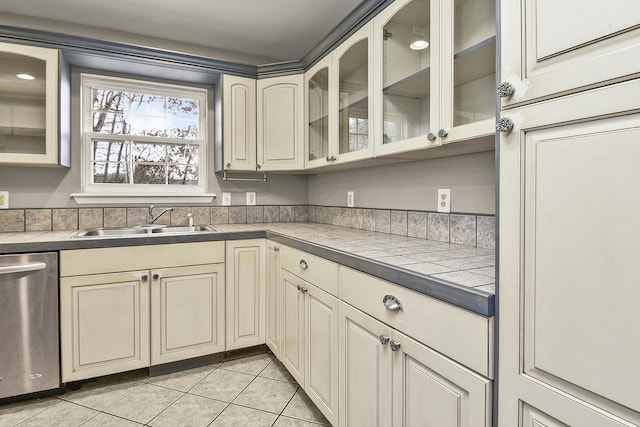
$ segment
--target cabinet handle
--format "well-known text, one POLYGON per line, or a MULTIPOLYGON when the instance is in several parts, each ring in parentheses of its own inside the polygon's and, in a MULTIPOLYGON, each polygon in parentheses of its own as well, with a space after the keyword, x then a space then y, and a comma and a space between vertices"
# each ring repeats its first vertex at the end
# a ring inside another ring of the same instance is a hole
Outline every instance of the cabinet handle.
POLYGON ((511 131, 514 125, 514 123, 511 119, 507 117, 503 117, 498 120, 496 124, 496 130, 501 133, 507 133, 511 131))
POLYGON ((148 279, 148 275, 144 274, 146 275, 144 275, 141 277, 141 281, 146 282, 148 279))
POLYGON ((299 292, 303 293, 303 294, 308 292, 308 290, 304 287, 298 284, 296 287, 299 292))
POLYGON ((508 97, 512 95, 515 89, 513 85, 511 83, 507 82, 503 82, 497 87, 497 91, 496 91, 499 97, 504 98, 508 97))
POLYGON ((447 137, 448 133, 448 131, 444 129, 440 129, 438 132, 438 137, 443 138, 447 137))
POLYGON ((226 165, 226 166, 229 170, 231 168, 231 164, 229 161, 226 165))
POLYGON ((158 280, 159 278, 159 274, 153 274, 152 277, 153 280, 158 280))
POLYGON ((397 351, 400 349, 401 345, 401 344, 393 340, 391 340, 389 344, 390 347, 392 351, 397 351))
POLYGON ((429 132, 427 136, 427 138, 430 142, 434 142, 437 138, 436 135, 431 132, 429 132))
POLYGON ((306 261, 307 260, 301 259, 299 263, 300 268, 305 269, 309 268, 308 267, 308 265, 306 261))
POLYGON ((379 338, 380 343, 384 346, 384 345, 388 344, 390 340, 389 336, 384 335, 380 335, 379 338))
POLYGON ((403 307, 399 300, 394 296, 392 295, 386 294, 383 299, 383 303, 388 310, 395 311, 403 311, 403 307))

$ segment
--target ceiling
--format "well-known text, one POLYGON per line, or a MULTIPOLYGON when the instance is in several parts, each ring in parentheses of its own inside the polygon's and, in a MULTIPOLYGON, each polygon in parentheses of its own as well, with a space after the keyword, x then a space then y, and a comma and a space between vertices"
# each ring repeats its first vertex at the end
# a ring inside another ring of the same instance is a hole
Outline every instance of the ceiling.
POLYGON ((298 60, 306 55, 346 17, 366 0, 140 0, 115 1, 96 0, 21 0, 0 2, 0 12, 8 13, 69 23, 187 43, 204 47, 225 50, 270 59, 274 62, 298 60))

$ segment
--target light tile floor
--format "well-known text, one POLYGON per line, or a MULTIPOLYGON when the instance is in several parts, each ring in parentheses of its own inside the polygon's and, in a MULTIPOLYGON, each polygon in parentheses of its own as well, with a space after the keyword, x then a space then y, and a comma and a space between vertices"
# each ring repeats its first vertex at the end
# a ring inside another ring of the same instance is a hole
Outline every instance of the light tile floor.
POLYGON ((264 354, 150 378, 144 370, 105 377, 82 385, 81 389, 58 396, 0 405, 0 427, 19 426, 55 426, 118 427, 146 425, 155 427, 208 426, 216 427, 231 426, 316 427, 330 425, 278 360, 269 354, 264 354))

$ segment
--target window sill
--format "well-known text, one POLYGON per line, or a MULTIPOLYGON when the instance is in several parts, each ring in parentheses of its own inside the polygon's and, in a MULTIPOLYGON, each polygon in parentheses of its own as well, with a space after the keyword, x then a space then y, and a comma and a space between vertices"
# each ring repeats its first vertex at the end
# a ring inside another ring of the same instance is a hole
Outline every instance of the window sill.
POLYGON ((74 199, 77 204, 82 205, 127 204, 141 204, 164 203, 173 203, 177 204, 182 203, 211 203, 216 197, 214 193, 200 194, 122 194, 94 193, 74 193, 69 196, 74 199))

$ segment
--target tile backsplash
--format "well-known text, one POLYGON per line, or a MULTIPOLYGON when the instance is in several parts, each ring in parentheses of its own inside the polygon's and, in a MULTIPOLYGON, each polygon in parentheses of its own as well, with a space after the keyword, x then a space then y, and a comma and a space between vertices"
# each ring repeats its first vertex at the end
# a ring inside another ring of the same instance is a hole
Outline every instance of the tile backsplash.
MULTIPOLYGON (((310 205, 274 205, 268 206, 179 207, 161 217, 158 222, 178 226, 188 224, 188 214, 192 213, 195 224, 245 224, 279 222, 308 222, 323 223, 358 229, 479 247, 495 249, 495 217, 491 215, 460 214, 456 213, 448 214, 423 211, 334 207, 310 205)), ((137 225, 145 222, 148 210, 140 207, 114 207, 97 208, 28 209, 18 209, 0 210, 0 232, 8 232, 73 230, 97 227, 121 227, 137 225)))

